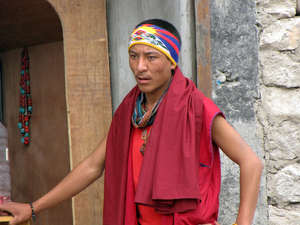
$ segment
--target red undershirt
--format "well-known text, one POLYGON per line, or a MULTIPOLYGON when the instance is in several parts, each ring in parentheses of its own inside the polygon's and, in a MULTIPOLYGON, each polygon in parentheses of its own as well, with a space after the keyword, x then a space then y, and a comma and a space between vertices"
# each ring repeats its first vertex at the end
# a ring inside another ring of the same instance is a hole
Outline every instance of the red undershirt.
MULTIPOLYGON (((139 178, 141 168, 143 160, 143 157, 139 150, 144 141, 145 141, 142 137, 144 129, 135 128, 133 134, 132 156, 133 166, 133 177, 135 192, 136 190, 139 178)), ((144 225, 161 225, 161 215, 155 212, 155 209, 146 206, 138 205, 138 210, 139 214, 138 219, 139 224, 144 225)), ((148 134, 151 128, 151 126, 149 126, 145 129, 147 129, 147 134, 148 134)))

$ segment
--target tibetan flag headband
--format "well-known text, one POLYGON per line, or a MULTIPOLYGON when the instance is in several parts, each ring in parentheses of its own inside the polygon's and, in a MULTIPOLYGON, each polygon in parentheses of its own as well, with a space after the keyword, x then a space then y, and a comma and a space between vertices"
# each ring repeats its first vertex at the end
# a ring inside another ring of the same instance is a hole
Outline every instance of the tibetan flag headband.
POLYGON ((138 44, 142 44, 147 45, 156 49, 160 51, 166 55, 171 61, 175 66, 177 66, 180 48, 180 43, 179 41, 173 34, 166 30, 154 25, 148 24, 143 24, 135 29, 131 35, 129 43, 128 51, 133 45, 138 44))

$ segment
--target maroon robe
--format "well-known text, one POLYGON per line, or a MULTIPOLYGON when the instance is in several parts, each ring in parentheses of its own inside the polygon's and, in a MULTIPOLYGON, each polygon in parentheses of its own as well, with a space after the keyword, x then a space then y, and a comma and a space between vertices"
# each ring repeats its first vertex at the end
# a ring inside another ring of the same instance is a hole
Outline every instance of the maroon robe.
POLYGON ((135 194, 134 191, 132 173, 132 164, 130 155, 131 145, 131 117, 137 96, 140 92, 137 86, 130 91, 117 110, 114 116, 108 136, 105 166, 105 180, 104 211, 103 220, 105 225, 116 224, 120 225, 127 224, 137 224, 136 204, 141 204, 155 208, 157 212, 163 214, 162 219, 162 224, 172 224, 181 219, 179 215, 197 210, 201 199, 199 187, 199 150, 202 124, 203 120, 203 104, 204 96, 195 86, 193 82, 183 76, 179 68, 177 66, 171 85, 160 106, 151 131, 146 148, 138 186, 135 194))

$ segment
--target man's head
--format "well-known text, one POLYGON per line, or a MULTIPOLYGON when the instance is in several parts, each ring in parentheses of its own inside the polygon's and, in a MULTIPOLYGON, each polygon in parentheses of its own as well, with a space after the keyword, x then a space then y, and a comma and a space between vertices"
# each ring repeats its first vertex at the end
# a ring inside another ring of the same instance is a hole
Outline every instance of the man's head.
POLYGON ((135 28, 130 38, 128 51, 134 44, 144 44, 149 46, 155 48, 165 54, 170 61, 176 66, 177 66, 180 48, 181 48, 181 38, 179 33, 175 27, 170 23, 166 21, 159 19, 149 19, 151 20, 146 20, 138 24, 135 28))
POLYGON ((138 25, 133 32, 130 38, 128 52, 129 50, 129 64, 140 90, 145 93, 147 104, 153 105, 162 95, 167 88, 173 76, 174 71, 177 65, 179 52, 181 45, 181 39, 179 33, 173 25, 165 21, 157 19, 144 21, 138 25))

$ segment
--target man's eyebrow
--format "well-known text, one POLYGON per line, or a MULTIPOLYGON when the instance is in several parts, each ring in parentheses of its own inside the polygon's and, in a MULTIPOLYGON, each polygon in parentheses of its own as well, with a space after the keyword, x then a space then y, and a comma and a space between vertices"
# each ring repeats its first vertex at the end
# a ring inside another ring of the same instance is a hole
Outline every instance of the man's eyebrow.
POLYGON ((157 52, 153 51, 149 51, 144 54, 149 54, 147 55, 152 54, 160 54, 157 52))
POLYGON ((138 54, 132 50, 129 50, 130 53, 138 54))

